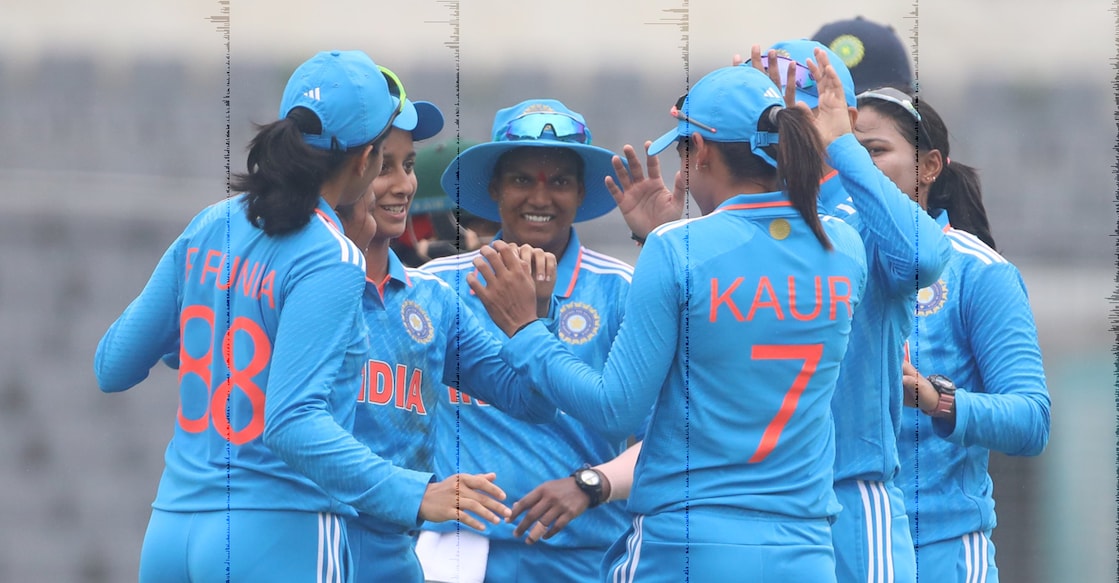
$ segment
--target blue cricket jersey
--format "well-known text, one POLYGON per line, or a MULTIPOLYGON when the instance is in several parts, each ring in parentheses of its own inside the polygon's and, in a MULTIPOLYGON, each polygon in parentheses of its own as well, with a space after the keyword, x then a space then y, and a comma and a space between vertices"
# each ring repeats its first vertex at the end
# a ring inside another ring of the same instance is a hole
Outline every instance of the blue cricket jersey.
POLYGON ((656 403, 634 474, 628 510, 643 515, 691 509, 729 507, 802 518, 827 517, 840 511, 832 489, 834 438, 830 404, 855 309, 859 303, 867 276, 863 246, 855 230, 835 218, 825 217, 822 223, 835 249, 825 250, 783 193, 733 196, 708 216, 665 224, 651 233, 639 257, 623 323, 603 371, 585 365, 553 339, 539 322, 528 326, 506 342, 501 355, 571 415, 616 437, 634 431, 656 403))
MULTIPOLYGON (((447 386, 460 387, 531 423, 553 421, 558 413, 553 405, 512 371, 499 356, 501 344, 479 321, 476 315, 464 306, 456 292, 445 281, 419 270, 405 268, 395 253, 389 249, 389 268, 386 280, 379 285, 367 280, 363 302, 366 322, 370 330, 371 349, 362 376, 362 389, 358 395, 354 434, 362 442, 398 466, 433 474, 435 438, 433 422, 437 410, 451 408, 446 402, 447 386)), ((377 517, 360 514, 357 520, 359 526, 381 532, 402 532, 377 517)), ((406 494, 418 512, 425 488, 406 494)), ((449 477, 444 473, 435 479, 449 477)))
MULTIPOLYGON (((441 476, 461 472, 497 472, 497 482, 514 502, 544 482, 564 477, 585 463, 595 465, 614 458, 624 450, 627 432, 607 437, 598 426, 588 425, 562 413, 553 423, 534 425, 517 420, 475 399, 474 395, 449 388, 445 397, 452 406, 436 408, 437 429, 436 470, 441 476)), ((632 266, 582 246, 573 228, 567 249, 557 260, 557 281, 554 294, 555 337, 588 366, 600 371, 619 327, 631 279, 632 266)), ((622 504, 603 504, 587 511, 552 538, 535 544, 569 548, 606 547, 623 534, 630 522, 622 504)), ((474 271, 472 261, 479 253, 474 252, 432 261, 421 268, 449 283, 492 335, 505 338, 468 287, 466 275, 474 271)), ((484 535, 495 540, 516 540, 512 534, 515 524, 487 525, 484 535)), ((455 531, 456 524, 425 524, 424 528, 444 532, 455 531)), ((470 365, 463 357, 450 365, 464 368, 470 365)))
POLYGON ((1050 405, 1036 329, 1024 283, 1016 267, 971 234, 948 227, 948 212, 941 212, 937 222, 946 226, 953 253, 941 278, 919 292, 916 308, 917 326, 910 338, 910 359, 922 375, 942 374, 957 384, 955 429, 914 409, 907 409, 899 445, 902 464, 897 483, 905 494, 913 541, 917 545, 934 543, 992 529, 996 526, 991 479, 987 472, 990 450, 1017 456, 1039 455, 1047 444, 1050 426, 1050 405))
POLYGON ((322 198, 308 224, 294 232, 272 238, 247 220, 243 195, 213 205, 200 213, 166 251, 147 285, 101 339, 95 358, 95 372, 103 392, 123 391, 142 381, 162 356, 178 352, 180 405, 173 435, 165 454, 166 465, 153 506, 161 510, 185 512, 242 509, 302 510, 353 515, 356 509, 402 525, 417 525, 416 509, 399 502, 404 494, 429 481, 428 474, 395 467, 374 454, 351 435, 362 366, 369 346, 360 306, 366 264, 360 251, 337 229, 337 217, 322 198))
POLYGON ((936 281, 947 261, 950 247, 935 221, 875 167, 866 150, 851 133, 843 135, 827 147, 830 165, 839 172, 820 185, 821 214, 836 216, 857 229, 865 246, 868 277, 865 294, 852 325, 850 345, 839 374, 832 408, 836 434, 835 480, 890 481, 898 471, 897 437, 900 432, 902 393, 899 389, 904 346, 912 327, 917 290, 936 281))

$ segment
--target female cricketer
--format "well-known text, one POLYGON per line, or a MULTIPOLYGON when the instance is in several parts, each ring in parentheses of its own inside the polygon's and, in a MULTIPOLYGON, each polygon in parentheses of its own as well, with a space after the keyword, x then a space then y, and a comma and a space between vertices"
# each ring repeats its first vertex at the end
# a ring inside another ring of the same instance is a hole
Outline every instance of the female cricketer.
MULTIPOLYGON (((443 398, 449 387, 461 388, 528 422, 552 422, 558 411, 538 393, 520 381, 498 355, 500 344, 464 305, 450 286, 434 276, 404 266, 389 244, 406 231, 410 207, 417 190, 414 142, 434 136, 443 128, 443 115, 433 103, 407 100, 382 147, 383 165, 371 188, 375 194, 352 206, 338 208, 345 234, 365 253, 366 279, 363 307, 370 334, 370 350, 357 400, 354 434, 359 440, 396 465, 433 475, 434 432, 433 422, 437 409, 449 407, 443 398)), ((362 513, 349 520, 349 534, 357 581, 423 582, 424 576, 414 548, 417 525, 400 526, 371 514, 362 513)), ((417 508, 423 505, 424 488, 402 493, 417 508)), ((460 494, 464 499, 485 495, 461 485, 460 494)), ((456 473, 440 482, 453 488, 464 475, 456 473)), ((482 531, 481 522, 466 515, 461 522, 482 531)))
POLYGON ((1050 405, 1035 326, 1023 280, 1015 267, 995 251, 975 169, 949 158, 948 131, 940 115, 926 102, 914 103, 907 93, 885 87, 860 94, 856 135, 880 169, 942 226, 953 251, 941 278, 918 292, 916 310, 916 326, 909 338, 909 359, 904 368, 905 403, 919 408, 905 415, 899 442, 901 469, 897 483, 905 493, 919 575, 923 580, 966 583, 999 581, 990 535, 996 524, 991 479, 987 471, 990 450, 1017 456, 1038 456, 1047 444, 1050 425, 1050 405))
MULTIPOLYGON (((140 581, 347 581, 352 575, 344 518, 359 510, 398 525, 418 525, 421 519, 446 520, 460 516, 455 488, 439 490, 428 484, 431 475, 394 466, 355 439, 351 431, 368 340, 360 306, 366 264, 361 252, 337 228, 336 206, 360 200, 381 168, 381 146, 406 94, 395 75, 358 51, 321 52, 297 68, 285 86, 277 121, 262 127, 250 145, 247 174, 236 177, 230 187, 244 192, 201 211, 168 249, 142 292, 109 329, 98 346, 93 369, 104 392, 123 391, 141 382, 162 356, 178 363, 180 405, 140 559, 140 581), (436 494, 420 512, 400 494, 425 487, 436 494)), ((498 499, 504 494, 488 480, 479 478, 468 483, 496 497, 461 505, 489 520, 508 513, 498 499)))
MULTIPOLYGON (((856 230, 840 221, 816 215, 823 144, 851 139, 841 83, 820 52, 820 114, 816 122, 807 107, 785 108, 782 93, 765 74, 748 67, 726 67, 706 75, 671 109, 678 125, 647 148, 651 156, 674 144, 681 159, 681 178, 705 216, 663 224, 648 235, 636 267, 625 318, 602 374, 577 361, 531 312, 531 281, 510 248, 483 249, 476 265, 486 285, 471 275, 471 287, 509 338, 501 354, 569 414, 617 436, 631 432, 643 422, 648 407, 655 407, 634 472, 628 507, 636 516, 627 535, 616 542, 605 559, 601 581, 732 581, 749 572, 752 581, 835 581, 830 522, 839 508, 831 489, 835 439, 829 404, 866 278, 865 252, 856 230)), ((851 172, 876 172, 863 151, 849 166, 851 172)), ((853 151, 832 144, 828 150, 841 157, 853 151)))
MULTIPOLYGON (((612 172, 612 152, 592 145, 592 134, 583 116, 554 99, 531 99, 496 112, 490 141, 464 150, 443 173, 443 188, 467 212, 502 224, 496 239, 516 245, 531 245, 557 257, 555 289, 544 302, 555 312, 553 336, 593 369, 600 370, 621 321, 633 269, 627 264, 582 246, 573 225, 608 213, 616 206, 602 183, 612 172)), ((519 500, 541 485, 561 477, 570 490, 578 486, 571 475, 585 464, 595 465, 610 460, 623 451, 627 435, 607 435, 598 427, 561 414, 553 423, 532 425, 519 421, 465 392, 452 391, 447 397, 452 406, 437 409, 436 473, 495 471, 510 499, 519 500)), ((557 583, 576 583, 597 577, 601 556, 626 527, 628 516, 620 504, 600 504, 604 499, 591 483, 583 483, 590 493, 585 502, 591 507, 568 528, 547 540, 529 546, 515 534, 515 524, 502 524, 477 535, 449 524, 426 526, 418 544, 427 579, 435 581, 483 580, 491 582, 544 580, 557 583)), ((477 252, 433 260, 422 269, 449 283, 488 330, 504 337, 467 284, 477 252)))

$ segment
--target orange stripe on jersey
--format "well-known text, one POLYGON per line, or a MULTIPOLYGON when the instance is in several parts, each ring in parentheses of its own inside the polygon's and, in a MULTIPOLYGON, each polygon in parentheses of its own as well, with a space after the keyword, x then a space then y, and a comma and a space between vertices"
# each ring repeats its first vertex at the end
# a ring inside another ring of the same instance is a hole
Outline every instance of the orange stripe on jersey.
POLYGON ((768 208, 791 207, 792 205, 790 201, 772 201, 774 202, 756 203, 747 203, 731 205, 718 209, 719 211, 742 210, 768 208))
POLYGON ((341 231, 337 224, 325 213, 320 209, 315 209, 315 212, 329 224, 337 230, 341 231))
POLYGON ((838 175, 838 170, 833 169, 819 180, 821 185, 838 175))
POLYGON ((570 281, 569 286, 563 297, 570 297, 573 292, 579 273, 583 256, 583 249, 581 246, 579 252, 576 262, 576 265, 573 270, 572 277, 570 281))

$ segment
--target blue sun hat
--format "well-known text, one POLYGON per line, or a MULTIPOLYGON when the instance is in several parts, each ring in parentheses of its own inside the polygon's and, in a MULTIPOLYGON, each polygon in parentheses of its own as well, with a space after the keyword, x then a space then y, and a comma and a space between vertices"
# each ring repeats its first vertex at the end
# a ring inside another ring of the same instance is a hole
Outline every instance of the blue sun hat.
POLYGON ((613 152, 591 145, 591 133, 582 115, 570 109, 558 100, 548 99, 531 99, 498 111, 493 122, 491 141, 470 147, 454 158, 443 173, 441 183, 444 190, 460 207, 473 214, 492 221, 501 222, 498 204, 490 196, 489 187, 497 160, 508 151, 523 147, 562 148, 574 151, 583 159, 585 196, 575 215, 574 222, 586 221, 605 215, 617 205, 603 183, 606 176, 616 177, 612 164, 613 152))
MULTIPOLYGON (((411 132, 413 141, 421 141, 437 135, 444 128, 444 117, 440 109, 431 102, 423 101, 415 101, 405 98, 403 107, 400 113, 393 122, 392 127, 411 132)), ((399 105, 399 100, 393 96, 393 101, 399 105)))
POLYGON ((750 144, 752 152, 776 168, 776 161, 761 148, 778 143, 778 133, 759 131, 759 121, 773 107, 784 107, 783 96, 766 74, 751 67, 737 66, 718 69, 701 78, 689 92, 680 98, 669 113, 678 120, 675 127, 653 142, 648 149, 648 155, 656 155, 675 144, 678 139, 698 133, 706 140, 717 142, 741 142, 750 144))
POLYGON ((319 134, 303 134, 304 142, 315 148, 325 150, 344 150, 370 143, 383 134, 400 111, 400 98, 406 97, 402 84, 391 72, 376 64, 362 51, 322 51, 299 66, 290 77, 283 94, 279 111, 279 119, 285 119, 294 108, 302 107, 314 112, 321 122, 322 130, 319 134))
MULTIPOLYGON (((787 73, 787 58, 797 62, 796 83, 796 101, 803 101, 811 108, 816 108, 819 102, 818 89, 805 64, 811 58, 815 63, 814 49, 819 48, 824 50, 830 63, 834 67, 843 86, 846 102, 849 107, 856 107, 856 94, 853 78, 843 59, 825 45, 811 40, 799 39, 775 43, 770 49, 776 50, 779 60, 778 65, 781 79, 785 84, 787 73)), ((768 62, 764 55, 768 54, 768 48, 762 54, 763 65, 768 66, 768 62)), ((751 67, 748 60, 740 66, 751 67)))

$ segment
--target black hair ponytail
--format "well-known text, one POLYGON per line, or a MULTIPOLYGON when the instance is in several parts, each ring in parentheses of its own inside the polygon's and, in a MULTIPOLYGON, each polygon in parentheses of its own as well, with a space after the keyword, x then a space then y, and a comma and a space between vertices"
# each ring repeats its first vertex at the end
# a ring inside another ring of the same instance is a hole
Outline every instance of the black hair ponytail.
POLYGON ((832 246, 824 230, 818 214, 818 200, 819 186, 823 176, 822 159, 824 148, 810 115, 802 109, 773 106, 764 116, 758 128, 766 132, 776 130, 779 135, 778 143, 770 148, 775 150, 778 182, 782 185, 794 207, 812 230, 823 247, 830 250, 832 246))
POLYGON ((991 248, 996 249, 982 197, 980 181, 978 171, 973 167, 949 160, 950 150, 948 130, 942 118, 928 103, 917 101, 916 106, 921 115, 923 128, 926 134, 929 148, 939 150, 943 159, 942 171, 937 179, 928 189, 927 204, 930 209, 945 209, 949 214, 949 218, 953 227, 973 234, 991 248))
POLYGON ((285 119, 258 127, 258 134, 251 140, 247 161, 248 172, 235 174, 230 184, 231 189, 246 193, 246 212, 249 220, 271 237, 295 231, 307 224, 318 203, 322 185, 339 170, 347 159, 359 149, 325 151, 310 147, 303 140, 302 133, 321 134, 321 120, 307 108, 295 107, 285 119))

